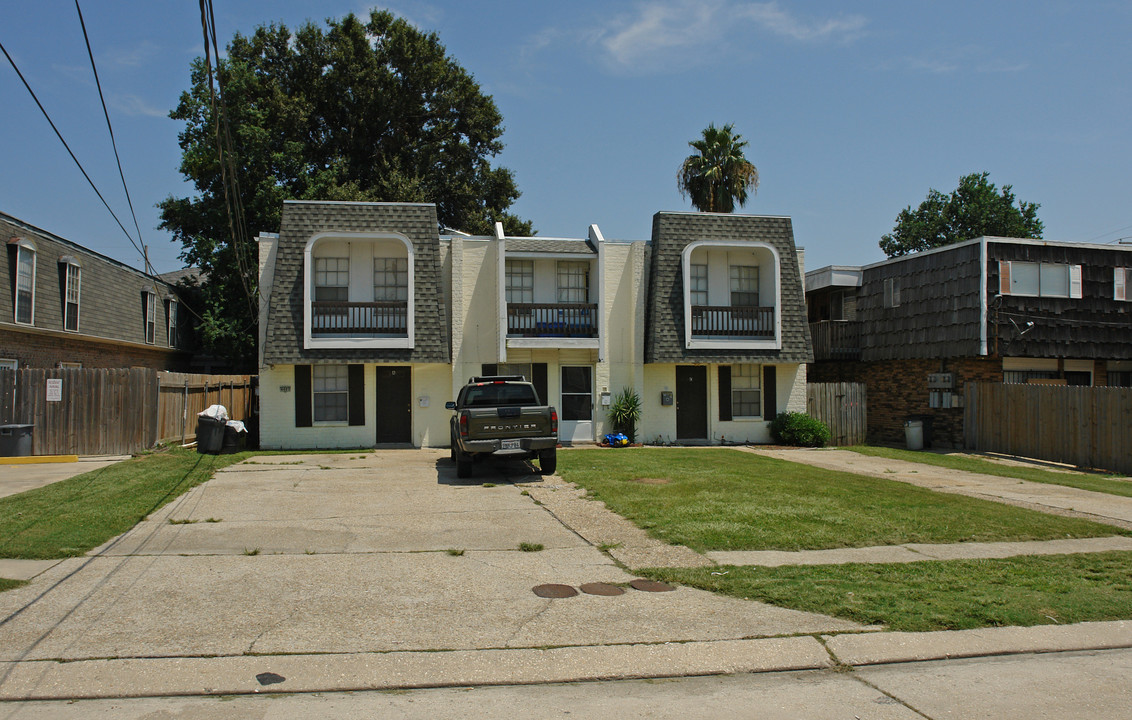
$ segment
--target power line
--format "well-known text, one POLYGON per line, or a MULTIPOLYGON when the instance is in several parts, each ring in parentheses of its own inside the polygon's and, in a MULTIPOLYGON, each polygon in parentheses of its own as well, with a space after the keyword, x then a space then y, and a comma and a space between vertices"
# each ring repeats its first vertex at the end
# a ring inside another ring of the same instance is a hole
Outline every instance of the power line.
POLYGON ((0 49, 35 102, 54 132, 93 190, 136 250, 145 258, 145 253, 134 240, 107 202, 68 144, 14 61, 1 42, 0 49))
POLYGON ((152 275, 156 274, 149 260, 147 251, 128 189, 116 144, 114 133, 104 97, 84 20, 78 0, 74 0, 87 50, 110 137, 122 184, 130 211, 133 218, 138 239, 142 247, 142 253, 146 271, 152 275))

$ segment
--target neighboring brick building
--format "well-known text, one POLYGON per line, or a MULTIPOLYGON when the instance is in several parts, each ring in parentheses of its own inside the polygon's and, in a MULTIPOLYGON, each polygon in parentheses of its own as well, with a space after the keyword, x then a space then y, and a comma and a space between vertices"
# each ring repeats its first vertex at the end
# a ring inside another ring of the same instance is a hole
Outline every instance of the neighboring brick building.
POLYGON ((861 267, 830 266, 806 273, 806 294, 815 359, 808 372, 811 382, 852 381, 868 385, 868 433, 871 441, 902 442, 904 421, 910 416, 921 415, 930 422, 935 445, 961 446, 963 433, 963 389, 967 382, 1011 382, 1076 385, 1132 386, 1132 247, 1003 238, 982 238, 861 267))
POLYGON ((261 337, 260 384, 262 447, 358 447, 391 442, 438 447, 449 445, 449 412, 443 406, 473 374, 523 374, 531 379, 545 402, 558 408, 562 442, 593 442, 609 430, 605 401, 628 386, 642 397, 641 440, 769 442, 768 422, 778 410, 805 409, 805 362, 811 359, 798 256, 789 219, 701 213, 657 213, 651 243, 607 241, 593 224, 584 238, 506 237, 499 225, 490 237, 439 233, 434 206, 428 204, 285 202, 280 234, 260 236, 261 337))
POLYGON ((0 257, 0 282, 9 282, 8 292, 0 293, 0 368, 46 368, 69 367, 98 368, 144 367, 165 370, 186 369, 189 361, 190 327, 173 285, 0 212, 0 234, 6 246, 0 257))

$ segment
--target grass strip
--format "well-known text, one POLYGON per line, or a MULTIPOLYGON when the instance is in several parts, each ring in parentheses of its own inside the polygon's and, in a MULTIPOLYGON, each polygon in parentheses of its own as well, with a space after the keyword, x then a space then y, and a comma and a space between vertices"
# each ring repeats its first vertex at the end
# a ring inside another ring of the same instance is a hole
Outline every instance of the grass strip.
POLYGON ((1112 527, 1080 519, 1060 517, 963 496, 941 493, 895 481, 821 469, 729 449, 679 449, 643 448, 628 450, 576 450, 559 454, 559 475, 583 487, 617 514, 626 517, 658 539, 698 550, 799 550, 898 544, 1012 541, 1105 536, 1123 533, 1112 527))
POLYGON ((1051 556, 1023 556, 1001 559, 930 561, 901 564, 856 564, 809 566, 652 569, 638 571, 642 576, 746 599, 757 600, 792 609, 831 615, 865 624, 879 624, 898 631, 933 631, 1005 626, 1027 626, 1132 619, 1132 552, 1112 552, 1051 556))
POLYGON ((256 454, 247 452, 225 455, 208 455, 177 448, 142 455, 52 484, 0 499, 0 558, 54 559, 81 555, 131 528, 148 515, 195 486, 210 478, 215 471, 256 454))
POLYGON ((1132 482, 1109 475, 1078 472, 1061 472, 1023 466, 1007 465, 969 456, 951 455, 875 446, 852 446, 838 449, 850 450, 868 456, 907 461, 962 471, 1057 485, 1127 497, 1132 497, 1132 482))
POLYGON ((0 592, 2 592, 26 585, 28 581, 0 578, 0 592))

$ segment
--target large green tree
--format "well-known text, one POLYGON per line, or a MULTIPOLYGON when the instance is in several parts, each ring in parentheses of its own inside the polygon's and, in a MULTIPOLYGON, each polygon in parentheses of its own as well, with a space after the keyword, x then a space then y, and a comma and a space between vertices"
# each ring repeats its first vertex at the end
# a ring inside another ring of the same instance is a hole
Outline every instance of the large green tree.
POLYGON ((1039 204, 1017 201, 1010 185, 1004 185, 1000 192, 988 179, 988 172, 970 174, 960 178, 958 187, 949 196, 930 188, 926 199, 914 211, 910 205, 899 213, 892 233, 882 236, 879 245, 889 258, 955 243, 982 236, 992 236, 1026 238, 1041 238, 1044 227, 1037 215, 1039 204))
POLYGON ((702 131, 702 138, 688 143, 697 152, 684 159, 677 177, 678 185, 682 196, 689 197, 694 207, 701 211, 730 213, 734 211, 736 200, 741 207, 746 204, 749 192, 756 193, 759 180, 757 167, 745 158, 743 150, 748 144, 740 134, 734 132, 732 123, 717 129, 713 123, 702 131))
POLYGON ((294 32, 282 25, 259 26, 251 36, 235 35, 215 70, 227 120, 218 124, 206 62, 200 57, 192 63, 191 85, 169 116, 186 124, 179 137, 182 154, 181 172, 197 189, 194 197, 170 197, 160 203, 162 225, 183 245, 182 260, 202 269, 200 337, 206 350, 247 368, 254 363, 256 261, 252 238, 261 231, 278 232, 283 199, 431 202, 437 205, 439 223, 473 233, 490 233, 495 222, 502 222, 508 234, 531 234, 531 225, 507 211, 519 194, 511 171, 490 162, 502 149, 502 117, 493 100, 447 52, 435 33, 424 33, 386 11, 373 11, 366 20, 352 14, 321 26, 308 22, 294 32), (230 136, 234 173, 224 174, 217 150, 217 132, 230 136), (229 202, 242 206, 243 225, 230 226, 229 202))

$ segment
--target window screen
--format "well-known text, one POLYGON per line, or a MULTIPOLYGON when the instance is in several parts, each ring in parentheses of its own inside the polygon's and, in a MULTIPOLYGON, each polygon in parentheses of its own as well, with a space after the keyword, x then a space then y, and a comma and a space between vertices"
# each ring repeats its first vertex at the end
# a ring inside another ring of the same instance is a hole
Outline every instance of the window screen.
POLYGON ((348 366, 342 365, 314 365, 312 375, 313 407, 313 420, 317 422, 347 422, 349 413, 349 389, 348 366))
POLYGON ((315 301, 348 301, 349 274, 349 260, 345 257, 320 257, 315 259, 315 301))

